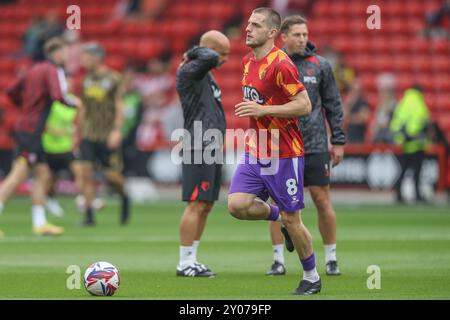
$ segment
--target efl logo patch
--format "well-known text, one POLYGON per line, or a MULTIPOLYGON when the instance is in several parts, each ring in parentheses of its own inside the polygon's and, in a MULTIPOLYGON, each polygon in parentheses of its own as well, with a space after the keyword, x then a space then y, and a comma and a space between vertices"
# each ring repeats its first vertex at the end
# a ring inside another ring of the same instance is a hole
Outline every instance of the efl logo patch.
POLYGON ((315 70, 312 68, 307 68, 306 71, 307 76, 314 76, 315 74, 315 70))

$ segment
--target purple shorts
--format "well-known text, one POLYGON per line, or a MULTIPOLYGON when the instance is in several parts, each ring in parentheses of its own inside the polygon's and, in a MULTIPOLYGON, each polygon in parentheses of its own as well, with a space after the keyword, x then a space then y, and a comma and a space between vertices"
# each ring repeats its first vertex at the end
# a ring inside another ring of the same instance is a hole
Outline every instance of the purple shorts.
POLYGON ((304 181, 303 177, 304 171, 304 157, 291 158, 271 160, 258 160, 246 152, 241 159, 234 174, 230 187, 229 194, 236 193, 244 193, 253 194, 265 201, 270 197, 275 201, 281 211, 288 212, 294 212, 304 208, 304 202, 303 187, 304 181))

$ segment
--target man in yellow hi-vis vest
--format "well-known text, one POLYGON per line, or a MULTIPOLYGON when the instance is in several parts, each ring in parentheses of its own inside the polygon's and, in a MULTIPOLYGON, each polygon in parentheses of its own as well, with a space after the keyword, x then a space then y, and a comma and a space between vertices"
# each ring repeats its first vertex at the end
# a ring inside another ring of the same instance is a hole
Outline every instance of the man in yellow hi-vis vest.
POLYGON ((402 145, 401 169, 401 173, 396 183, 395 187, 397 195, 397 202, 405 202, 401 192, 401 187, 404 176, 408 168, 412 168, 414 176, 414 181, 416 201, 423 201, 425 200, 421 194, 419 187, 419 181, 421 168, 425 155, 425 151, 428 143, 427 138, 427 132, 429 117, 429 112, 425 102, 422 88, 416 85, 411 88, 406 90, 403 97, 397 106, 395 110, 391 121, 390 128, 394 135, 394 140, 396 144, 402 145))

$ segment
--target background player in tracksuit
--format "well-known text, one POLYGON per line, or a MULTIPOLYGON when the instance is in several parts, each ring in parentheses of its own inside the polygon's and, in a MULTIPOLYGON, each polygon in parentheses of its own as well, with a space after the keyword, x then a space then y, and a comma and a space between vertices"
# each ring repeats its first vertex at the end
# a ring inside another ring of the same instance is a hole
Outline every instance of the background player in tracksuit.
MULTIPOLYGON (((56 198, 56 191, 57 175, 61 172, 66 171, 70 171, 74 177, 76 188, 79 193, 82 189, 82 169, 80 161, 76 161, 77 155, 79 153, 77 149, 78 145, 77 141, 79 136, 79 121, 77 121, 79 114, 78 110, 70 107, 56 100, 52 106, 46 122, 45 130, 42 136, 42 144, 46 159, 52 175, 47 190, 46 209, 52 214, 57 217, 62 217, 64 214, 64 210, 61 206, 56 198)), ((85 212, 84 198, 81 194, 76 197, 77 205, 80 211, 85 212)), ((97 197, 93 202, 94 209, 99 210, 105 206, 104 201, 97 197)), ((67 77, 68 91, 73 92, 71 88, 72 84, 70 77, 67 77)))
MULTIPOLYGON (((215 30, 204 33, 200 40, 200 46, 192 48, 185 54, 177 73, 176 85, 182 106, 184 118, 184 127, 191 137, 190 141, 183 141, 182 188, 182 198, 187 204, 180 222, 180 259, 177 268, 176 276, 211 277, 215 275, 208 267, 197 262, 197 249, 206 223, 207 217, 219 195, 221 180, 221 164, 216 162, 212 164, 205 163, 202 156, 204 149, 210 146, 210 142, 202 142, 203 133, 210 129, 217 129, 223 137, 226 127, 225 118, 221 102, 221 92, 210 72, 214 68, 218 68, 228 59, 230 44, 226 36, 215 30), (198 155, 200 164, 193 163, 198 155), (190 154, 190 158, 185 156, 190 154)), ((216 156, 223 152, 221 143, 219 148, 215 148, 216 156)))
MULTIPOLYGON (((339 92, 336 85, 331 66, 327 60, 317 54, 314 45, 308 41, 308 33, 307 22, 302 16, 294 15, 284 19, 281 29, 282 39, 285 44, 285 50, 297 67, 300 75, 300 79, 306 88, 312 104, 312 113, 308 116, 299 118, 300 128, 303 136, 305 151, 304 186, 309 188, 310 193, 318 213, 319 229, 324 243, 326 270, 327 275, 340 275, 336 255, 336 216, 330 199, 330 155, 333 167, 338 165, 343 158, 343 146, 346 140, 342 126, 343 118, 343 111, 339 92), (329 125, 331 130, 331 150, 329 151, 326 121, 329 125)), ((266 275, 279 275, 285 273, 283 249, 283 236, 280 230, 279 222, 271 222, 270 227, 274 253, 274 262, 266 275)), ((286 246, 289 251, 293 251, 294 247, 286 236, 286 246)))
POLYGON ((33 233, 39 235, 60 235, 64 229, 47 223, 44 206, 47 184, 50 177, 49 169, 46 163, 45 154, 43 150, 41 138, 51 106, 54 101, 59 101, 71 107, 81 108, 81 101, 76 97, 67 95, 67 87, 63 67, 68 58, 67 44, 60 38, 51 38, 43 47, 48 60, 35 64, 23 76, 19 77, 15 83, 7 92, 12 101, 20 108, 20 114, 17 120, 15 135, 17 143, 16 156, 10 173, 0 187, 0 213, 5 202, 12 194, 18 185, 27 177, 29 169, 33 169, 33 185, 31 194, 33 206, 32 211, 33 233))
MULTIPOLYGON (((79 193, 82 189, 82 176, 80 161, 76 161, 76 137, 78 136, 77 125, 75 124, 78 113, 76 109, 67 106, 59 101, 55 101, 52 106, 49 116, 46 123, 46 129, 42 137, 42 143, 47 163, 51 171, 52 176, 47 189, 46 207, 50 213, 57 217, 62 217, 64 214, 64 210, 55 197, 57 177, 58 173, 65 171, 70 171, 74 177, 76 188, 79 193)), ((105 206, 104 201, 98 198, 93 201, 93 207, 98 211, 105 206)), ((76 201, 80 211, 84 212, 84 197, 78 194, 76 201)))

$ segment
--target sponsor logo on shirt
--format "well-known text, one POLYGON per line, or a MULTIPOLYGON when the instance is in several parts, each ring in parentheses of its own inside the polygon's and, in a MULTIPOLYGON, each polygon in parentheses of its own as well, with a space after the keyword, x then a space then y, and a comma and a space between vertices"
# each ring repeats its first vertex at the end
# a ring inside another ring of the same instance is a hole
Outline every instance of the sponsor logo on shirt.
POLYGON ((255 88, 247 86, 244 86, 243 89, 243 94, 245 99, 253 101, 259 104, 264 104, 264 99, 261 95, 255 88))
POLYGON ((304 76, 303 79, 303 83, 306 83, 317 84, 317 78, 314 76, 304 76))

